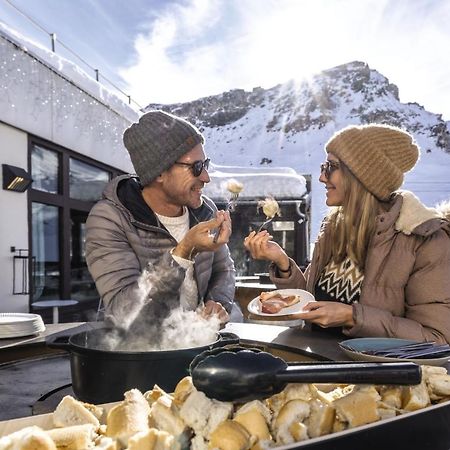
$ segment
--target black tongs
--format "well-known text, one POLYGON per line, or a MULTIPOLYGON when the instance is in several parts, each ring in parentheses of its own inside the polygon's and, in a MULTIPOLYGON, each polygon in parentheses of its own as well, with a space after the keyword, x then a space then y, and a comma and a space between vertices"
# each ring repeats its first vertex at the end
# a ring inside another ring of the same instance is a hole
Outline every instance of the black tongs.
POLYGON ((190 373, 195 387, 209 397, 222 401, 247 401, 268 397, 282 391, 289 382, 308 383, 385 384, 393 384, 412 385, 421 383, 421 367, 411 362, 379 363, 367 363, 363 362, 349 363, 345 362, 337 363, 287 363, 282 359, 271 354, 257 349, 250 349, 238 346, 206 350, 195 357, 190 366, 190 373))

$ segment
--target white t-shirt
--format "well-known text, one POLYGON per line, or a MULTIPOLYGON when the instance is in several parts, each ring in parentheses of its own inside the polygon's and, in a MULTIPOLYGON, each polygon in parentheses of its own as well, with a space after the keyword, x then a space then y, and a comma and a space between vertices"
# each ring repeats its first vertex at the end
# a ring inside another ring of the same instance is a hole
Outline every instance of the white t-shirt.
MULTIPOLYGON (((186 310, 195 310, 198 305, 198 290, 196 282, 194 278, 194 262, 174 255, 172 255, 176 262, 182 267, 186 269, 185 278, 181 286, 180 295, 180 305, 186 310)), ((189 214, 187 208, 183 208, 183 215, 176 217, 169 217, 156 214, 156 215, 160 221, 177 241, 180 242, 189 230, 189 214)))

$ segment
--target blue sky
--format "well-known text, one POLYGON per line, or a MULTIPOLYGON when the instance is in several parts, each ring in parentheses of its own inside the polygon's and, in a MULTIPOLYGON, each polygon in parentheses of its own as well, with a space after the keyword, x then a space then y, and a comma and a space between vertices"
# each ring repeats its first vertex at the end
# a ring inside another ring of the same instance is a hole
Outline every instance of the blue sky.
MULTIPOLYGON (((31 17, 47 31, 56 33, 58 39, 125 91, 140 104, 182 102, 236 88, 252 89, 257 86, 267 88, 291 79, 300 79, 334 66, 355 60, 364 61, 387 77, 399 87, 401 102, 418 102, 431 112, 443 114, 446 121, 450 119, 450 1, 444 0, 157 0, 0 0, 0 20, 48 48, 51 39, 14 9, 11 3, 31 17)), ((57 41, 57 52, 78 63, 57 41)))

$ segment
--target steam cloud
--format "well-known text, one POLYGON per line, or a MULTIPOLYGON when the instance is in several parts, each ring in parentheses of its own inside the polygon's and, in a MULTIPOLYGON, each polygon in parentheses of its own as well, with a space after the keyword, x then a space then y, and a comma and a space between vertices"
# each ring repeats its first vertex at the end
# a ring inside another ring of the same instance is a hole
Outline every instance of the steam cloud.
POLYGON ((165 279, 168 272, 150 265, 142 274, 138 282, 138 287, 135 293, 133 302, 124 309, 119 328, 112 331, 103 337, 100 343, 89 342, 88 346, 92 348, 99 348, 111 351, 127 351, 136 352, 170 350, 197 347, 211 344, 217 340, 217 334, 220 328, 220 319, 216 316, 206 318, 202 317, 199 308, 195 311, 187 311, 180 307, 172 309, 167 317, 162 320, 154 317, 143 317, 143 308, 152 302, 152 293, 167 291, 165 279))

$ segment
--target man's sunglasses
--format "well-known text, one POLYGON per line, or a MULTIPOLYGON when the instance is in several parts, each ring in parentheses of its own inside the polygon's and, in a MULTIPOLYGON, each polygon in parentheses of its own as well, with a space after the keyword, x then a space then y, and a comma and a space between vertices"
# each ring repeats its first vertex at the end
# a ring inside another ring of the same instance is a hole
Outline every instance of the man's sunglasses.
POLYGON ((208 158, 203 161, 202 160, 194 161, 193 163, 175 162, 174 164, 186 166, 190 167, 193 173, 194 177, 199 177, 201 174, 203 170, 208 170, 209 168, 210 159, 208 158))
POLYGON ((321 164, 320 166, 321 174, 324 174, 327 179, 329 179, 332 173, 336 170, 340 168, 340 166, 339 162, 335 161, 331 161, 327 160, 327 161, 321 164))

